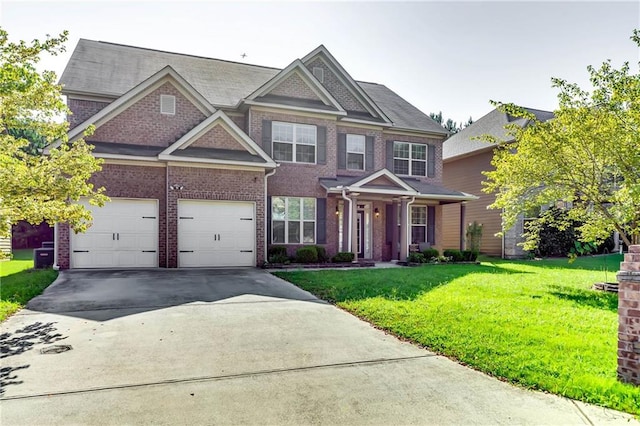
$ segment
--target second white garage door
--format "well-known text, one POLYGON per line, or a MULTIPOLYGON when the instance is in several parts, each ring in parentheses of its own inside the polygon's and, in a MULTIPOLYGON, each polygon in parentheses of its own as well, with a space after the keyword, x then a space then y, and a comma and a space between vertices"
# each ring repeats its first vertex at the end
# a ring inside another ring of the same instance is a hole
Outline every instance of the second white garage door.
POLYGON ((255 266, 256 233, 255 210, 254 203, 246 202, 236 202, 193 200, 178 200, 178 267, 224 267, 255 266))

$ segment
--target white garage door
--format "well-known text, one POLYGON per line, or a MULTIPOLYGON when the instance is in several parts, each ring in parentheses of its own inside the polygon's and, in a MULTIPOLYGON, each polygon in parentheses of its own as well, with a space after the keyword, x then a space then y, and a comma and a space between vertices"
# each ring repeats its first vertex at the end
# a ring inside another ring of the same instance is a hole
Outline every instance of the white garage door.
POLYGON ((178 233, 179 267, 222 267, 255 266, 256 227, 254 203, 215 201, 189 200, 178 200, 178 233))
POLYGON ((138 199, 123 199, 113 198, 103 207, 90 206, 86 201, 81 203, 92 211, 93 219, 93 224, 86 233, 78 234, 71 233, 71 268, 106 268, 129 267, 158 267, 158 200, 138 199))

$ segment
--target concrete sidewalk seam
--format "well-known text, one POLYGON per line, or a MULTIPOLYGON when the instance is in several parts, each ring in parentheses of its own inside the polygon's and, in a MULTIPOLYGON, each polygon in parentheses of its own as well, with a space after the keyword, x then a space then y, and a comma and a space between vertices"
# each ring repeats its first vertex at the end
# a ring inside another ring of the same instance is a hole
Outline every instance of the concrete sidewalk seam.
POLYGON ((415 360, 436 357, 439 355, 435 354, 427 354, 415 356, 392 358, 385 358, 372 360, 345 362, 302 367, 279 369, 264 370, 253 372, 242 373, 218 376, 208 376, 179 379, 171 379, 155 382, 117 385, 66 391, 62 391, 29 395, 20 395, 0 398, 0 401, 6 401, 31 399, 55 396, 61 396, 115 390, 138 388, 174 384, 229 380, 258 376, 295 372, 299 372, 322 369, 352 367, 364 365, 373 365, 415 360))
POLYGON ((587 415, 579 406, 576 402, 575 400, 569 399, 569 400, 574 406, 577 410, 578 412, 583 418, 583 419, 587 421, 585 422, 591 426, 595 426, 595 425, 587 415))

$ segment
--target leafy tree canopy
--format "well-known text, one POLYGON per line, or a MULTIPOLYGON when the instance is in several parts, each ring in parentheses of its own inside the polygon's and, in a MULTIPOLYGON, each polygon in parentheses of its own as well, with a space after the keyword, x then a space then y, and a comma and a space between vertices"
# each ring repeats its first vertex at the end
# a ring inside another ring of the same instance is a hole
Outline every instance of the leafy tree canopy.
MULTIPOLYGON (((628 62, 616 70, 608 60, 598 68, 588 66, 593 89, 589 93, 577 85, 558 78, 552 78, 552 86, 559 89, 559 108, 554 112, 555 118, 545 122, 538 121, 535 116, 513 104, 493 103, 503 112, 530 120, 529 125, 523 128, 513 125, 506 126, 516 142, 498 146, 492 163, 496 170, 486 172, 485 192, 496 193, 496 201, 489 207, 502 210, 506 230, 514 225, 520 213, 560 203, 569 206, 568 219, 583 223, 578 229, 580 240, 584 242, 602 242, 616 229, 626 244, 640 243, 640 74, 632 74, 628 62)), ((524 249, 532 250, 538 243, 535 233, 525 235, 524 249)), ((640 46, 640 30, 635 30, 631 39, 640 46)), ((499 143, 498 139, 484 135, 483 139, 499 143)), ((543 216, 540 220, 550 221, 550 216, 543 216)), ((566 224, 556 223, 560 230, 566 224)))
POLYGON ((460 131, 464 128, 467 127, 473 123, 473 120, 470 116, 466 123, 460 123, 460 125, 456 122, 449 118, 445 121, 443 121, 443 115, 441 111, 437 113, 430 113, 430 117, 435 121, 441 125, 452 134, 454 134, 460 131))
POLYGON ((58 222, 67 222, 77 231, 85 231, 91 219, 90 212, 82 206, 73 202, 87 196, 93 204, 102 205, 109 199, 102 194, 103 188, 96 189, 88 181, 94 172, 101 170, 101 161, 91 156, 91 147, 82 140, 67 144, 68 122, 59 120, 69 112, 61 96, 61 87, 56 84, 56 74, 50 71, 38 72, 36 66, 42 54, 55 55, 65 50, 63 44, 67 39, 67 31, 56 37, 47 36, 45 41, 34 40, 30 43, 9 41, 8 33, 0 27, 0 236, 8 236, 12 225, 21 220, 36 224, 46 221, 51 224, 58 222), (49 155, 42 155, 43 146, 57 140, 63 141, 59 148, 51 149, 49 155))

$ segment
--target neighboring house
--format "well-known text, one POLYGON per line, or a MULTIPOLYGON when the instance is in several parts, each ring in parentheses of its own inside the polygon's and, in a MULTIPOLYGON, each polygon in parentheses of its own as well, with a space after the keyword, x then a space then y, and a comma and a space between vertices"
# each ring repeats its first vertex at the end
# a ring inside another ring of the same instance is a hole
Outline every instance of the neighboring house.
MULTIPOLYGON (((480 250, 484 254, 509 258, 523 257, 526 253, 518 243, 522 242, 524 216, 511 229, 505 230, 501 238, 494 235, 503 231, 501 215, 501 211, 486 208, 495 201, 495 195, 482 192, 482 182, 487 179, 481 172, 495 169, 491 164, 494 154, 495 144, 475 138, 485 135, 491 135, 506 142, 512 142, 513 138, 507 135, 504 125, 513 124, 523 127, 530 122, 522 118, 515 118, 497 110, 493 110, 461 131, 453 135, 445 141, 443 149, 443 178, 446 183, 460 190, 478 195, 479 199, 460 204, 444 206, 443 210, 444 248, 463 248, 466 225, 475 221, 483 225, 483 232, 480 250), (465 226, 461 226, 460 215, 466 216, 465 226)), ((535 115, 538 120, 545 121, 553 117, 553 112, 524 108, 529 112, 535 115)))
POLYGON ((0 260, 9 260, 9 257, 12 253, 12 249, 11 238, 10 236, 8 237, 0 237, 0 251, 5 255, 1 257, 0 256, 0 260))
POLYGON ((283 69, 272 68, 81 39, 60 79, 71 110, 69 140, 80 138, 91 123, 97 128, 87 140, 95 146, 94 155, 105 160, 103 168, 92 180, 96 187, 104 186, 112 201, 102 208, 91 207, 95 221, 86 234, 74 234, 65 223, 56 225, 56 260, 59 268, 136 267, 204 267, 261 265, 267 258, 268 245, 285 245, 291 256, 303 244, 324 246, 329 257, 340 251, 354 251, 359 259, 386 260, 406 258, 411 243, 443 247, 442 205, 475 199, 472 195, 442 187, 442 143, 448 133, 430 118, 383 85, 355 81, 322 45, 283 69))

